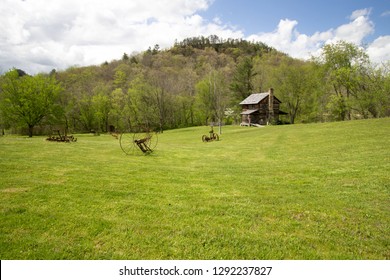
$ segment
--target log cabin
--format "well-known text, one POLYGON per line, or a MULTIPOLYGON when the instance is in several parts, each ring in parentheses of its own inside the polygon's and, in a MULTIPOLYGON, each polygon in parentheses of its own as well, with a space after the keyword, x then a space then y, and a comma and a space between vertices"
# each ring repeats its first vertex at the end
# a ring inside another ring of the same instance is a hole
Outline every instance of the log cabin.
POLYGON ((262 93, 254 93, 249 96, 240 103, 242 107, 241 118, 241 125, 251 126, 252 125, 263 125, 277 123, 279 122, 279 116, 287 113, 280 111, 280 105, 281 101, 275 96, 273 88, 270 88, 268 92, 262 93))

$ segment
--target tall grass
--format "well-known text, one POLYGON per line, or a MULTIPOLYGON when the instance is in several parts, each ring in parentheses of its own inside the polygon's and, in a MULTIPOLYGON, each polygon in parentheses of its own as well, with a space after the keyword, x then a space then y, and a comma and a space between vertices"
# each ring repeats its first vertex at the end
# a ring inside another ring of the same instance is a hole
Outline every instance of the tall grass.
POLYGON ((203 143, 200 138, 210 130, 207 126, 166 131, 158 136, 159 142, 154 153, 147 155, 126 156, 119 147, 118 141, 109 135, 77 135, 78 141, 71 144, 48 142, 42 137, 29 138, 16 136, 0 137, 0 259, 390 259, 390 118, 347 122, 255 128, 231 126, 224 127, 220 142, 203 143))

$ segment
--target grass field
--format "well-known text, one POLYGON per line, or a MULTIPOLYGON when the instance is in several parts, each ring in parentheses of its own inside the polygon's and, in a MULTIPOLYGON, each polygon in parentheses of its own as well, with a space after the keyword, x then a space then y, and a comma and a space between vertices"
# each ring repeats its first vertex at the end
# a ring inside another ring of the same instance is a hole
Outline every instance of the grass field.
POLYGON ((0 259, 390 259, 390 118, 333 123, 252 128, 233 126, 224 127, 220 142, 201 142, 201 136, 209 131, 208 126, 167 131, 160 135, 156 151, 148 156, 127 156, 121 151, 118 141, 109 135, 77 135, 78 141, 72 144, 48 142, 42 137, 0 136, 0 259))

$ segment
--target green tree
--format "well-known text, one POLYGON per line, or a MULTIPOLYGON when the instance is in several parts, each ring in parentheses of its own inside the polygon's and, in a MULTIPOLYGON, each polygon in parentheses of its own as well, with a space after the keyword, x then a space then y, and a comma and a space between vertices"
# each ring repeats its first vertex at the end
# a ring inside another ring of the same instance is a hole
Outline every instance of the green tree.
POLYGON ((390 61, 380 67, 374 66, 369 69, 369 73, 363 77, 361 84, 363 88, 362 93, 357 103, 362 113, 365 118, 371 116, 375 118, 380 117, 385 117, 390 115, 390 61))
POLYGON ((314 69, 310 63, 306 63, 302 61, 286 57, 281 62, 273 72, 274 78, 273 84, 277 85, 277 95, 282 101, 283 110, 286 110, 289 116, 291 124, 295 123, 296 119, 299 115, 306 115, 305 119, 307 120, 315 108, 315 105, 312 98, 316 91, 316 79, 313 73, 314 69))
POLYGON ((229 99, 227 84, 225 80, 225 74, 222 69, 218 71, 214 70, 207 75, 204 79, 197 83, 196 87, 197 95, 197 102, 199 111, 203 119, 203 124, 208 124, 208 122, 217 122, 221 124, 224 117, 224 114, 230 100, 229 99))
POLYGON ((336 119, 340 120, 351 119, 352 117, 352 109, 363 115, 365 108, 362 109, 359 105, 363 104, 361 100, 366 97, 367 99, 367 87, 364 86, 367 76, 370 63, 367 55, 364 50, 353 44, 343 41, 341 41, 334 44, 325 45, 323 48, 323 53, 320 59, 326 71, 326 78, 328 82, 332 87, 336 97, 332 98, 330 106, 333 112, 337 112, 336 119))
POLYGON ((113 90, 111 94, 111 105, 112 107, 110 112, 111 116, 111 119, 112 123, 117 131, 123 131, 126 126, 126 119, 128 119, 129 111, 129 107, 126 101, 127 96, 121 88, 116 88, 118 89, 113 90))
POLYGON ((122 88, 124 91, 126 86, 127 81, 127 77, 125 72, 121 70, 117 70, 114 75, 114 80, 113 82, 115 87, 118 88, 122 88))
POLYGON ((388 62, 384 64, 379 71, 378 76, 381 82, 377 83, 382 85, 378 90, 380 98, 379 97, 378 104, 378 108, 379 116, 382 117, 389 117, 390 115, 390 61, 388 61, 388 62))
POLYGON ((252 82, 253 78, 256 74, 253 69, 253 61, 251 57, 244 57, 241 62, 237 65, 236 70, 234 73, 232 82, 230 88, 233 93, 235 97, 235 101, 236 103, 241 101, 253 93, 254 86, 252 82))
POLYGON ((196 73, 192 67, 186 67, 180 71, 178 77, 177 84, 179 88, 179 93, 176 100, 177 104, 177 108, 179 109, 180 121, 179 125, 184 126, 195 125, 195 97, 196 93, 195 88, 196 82, 198 78, 196 73))
POLYGON ((51 76, 40 74, 33 76, 26 75, 20 76, 18 70, 12 70, 7 72, 1 82, 1 93, 0 104, 3 117, 12 123, 16 123, 28 126, 28 133, 29 137, 33 137, 33 131, 34 127, 40 124, 44 118, 51 116, 62 88, 53 75, 51 76))
POLYGON ((138 76, 131 81, 129 85, 128 94, 126 102, 126 111, 128 112, 126 118, 126 129, 134 130, 143 129, 149 129, 157 126, 159 122, 159 115, 154 93, 155 89, 146 80, 143 74, 139 74, 138 76))
POLYGON ((94 92, 92 99, 92 103, 96 125, 97 129, 100 131, 107 132, 109 127, 109 119, 110 113, 112 106, 112 102, 110 94, 110 89, 109 85, 105 84, 100 84, 95 87, 94 92))

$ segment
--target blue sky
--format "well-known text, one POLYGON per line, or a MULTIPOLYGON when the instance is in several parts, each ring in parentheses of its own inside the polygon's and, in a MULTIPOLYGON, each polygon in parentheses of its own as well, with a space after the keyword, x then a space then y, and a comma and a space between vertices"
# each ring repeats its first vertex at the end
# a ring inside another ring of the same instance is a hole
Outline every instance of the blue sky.
POLYGON ((201 14, 210 21, 217 16, 223 22, 231 25, 243 30, 246 36, 261 32, 270 32, 274 30, 281 19, 286 19, 295 20, 299 22, 298 28, 299 32, 307 34, 312 34, 318 31, 324 31, 345 24, 349 22, 349 17, 353 11, 365 9, 370 9, 370 17, 375 24, 375 30, 373 35, 370 39, 383 35, 390 35, 390 14, 384 15, 390 12, 390 0, 283 0, 272 0, 268 1, 260 0, 215 0, 207 10, 201 14))
POLYGON ((243 38, 256 41, 261 41, 296 58, 306 59, 314 55, 318 55, 322 46, 328 43, 333 43, 339 40, 345 40, 360 46, 364 46, 371 59, 375 63, 382 63, 390 59, 390 0, 329 0, 325 1, 313 0, 302 0, 298 1, 288 0, 274 0, 270 1, 260 0, 215 0, 210 2, 210 6, 200 14, 205 20, 217 22, 228 29, 241 32, 243 38))
POLYGON ((344 40, 364 47, 374 63, 383 63, 390 60, 390 0, 267 0, 87 0, 0 0, 0 74, 14 67, 23 69, 29 73, 48 72, 52 69, 62 70, 72 66, 79 66, 99 64, 121 58, 123 53, 132 54, 141 52, 158 43, 162 49, 171 47, 176 40, 182 40, 188 37, 216 35, 222 38, 240 38, 253 41, 261 41, 296 58, 307 59, 312 55, 319 55, 322 45, 344 40))

